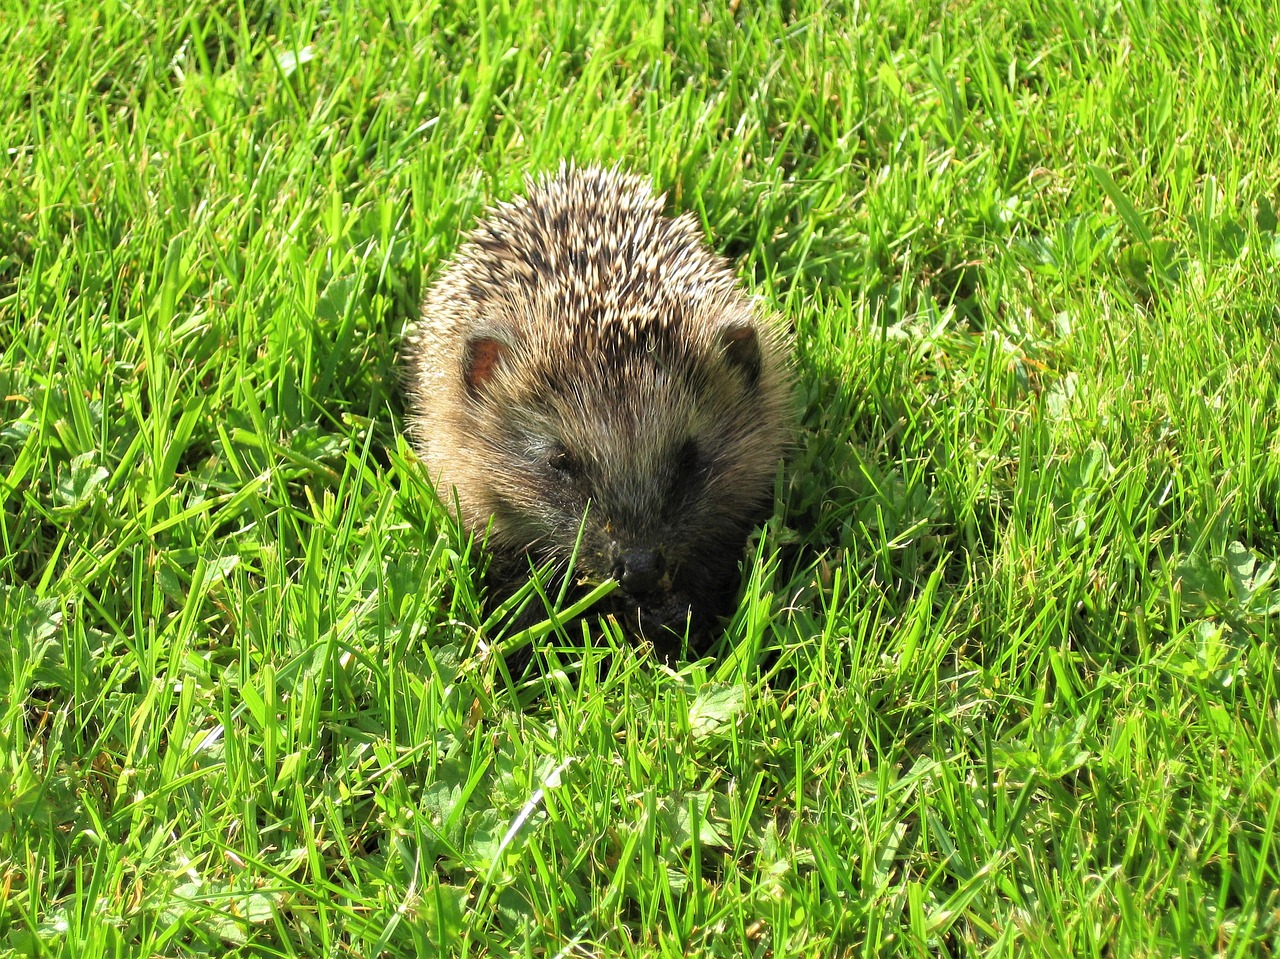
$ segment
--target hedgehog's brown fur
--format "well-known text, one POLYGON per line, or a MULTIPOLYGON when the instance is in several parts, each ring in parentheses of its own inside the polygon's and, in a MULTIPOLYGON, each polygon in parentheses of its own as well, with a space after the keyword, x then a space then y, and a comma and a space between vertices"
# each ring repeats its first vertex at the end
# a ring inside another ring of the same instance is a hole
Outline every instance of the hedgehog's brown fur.
POLYGON ((667 217, 645 181, 612 169, 562 167, 558 174, 529 184, 526 197, 494 208, 427 293, 421 318, 405 341, 411 435, 445 504, 456 504, 465 528, 482 533, 492 521, 490 545, 497 555, 566 564, 577 546, 575 577, 585 582, 619 578, 613 609, 646 636, 669 629, 683 634, 688 615, 703 630, 733 596, 745 536, 768 508, 777 465, 791 434, 789 338, 780 318, 753 307, 723 260, 707 249, 691 216, 667 217))

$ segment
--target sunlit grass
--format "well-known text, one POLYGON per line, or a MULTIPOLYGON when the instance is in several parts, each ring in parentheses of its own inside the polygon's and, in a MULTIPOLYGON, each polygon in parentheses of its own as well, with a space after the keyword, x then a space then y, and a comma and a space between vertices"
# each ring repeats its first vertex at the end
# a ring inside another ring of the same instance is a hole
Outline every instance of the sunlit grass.
POLYGON ((19 955, 842 955, 1255 956, 1277 951, 1280 562, 1280 158, 1280 68, 1267 4, 703 4, 271 4, 9 3, 0 19, 0 728, 0 947, 19 955), (664 666, 606 624, 551 621, 520 637, 483 602, 483 552, 452 527, 402 437, 396 346, 424 285, 483 207, 565 158, 626 164, 694 213, 752 290, 795 323, 804 429, 779 482, 775 516, 745 552, 742 602, 710 658, 664 666), (537 670, 512 674, 499 654, 532 643, 537 670))

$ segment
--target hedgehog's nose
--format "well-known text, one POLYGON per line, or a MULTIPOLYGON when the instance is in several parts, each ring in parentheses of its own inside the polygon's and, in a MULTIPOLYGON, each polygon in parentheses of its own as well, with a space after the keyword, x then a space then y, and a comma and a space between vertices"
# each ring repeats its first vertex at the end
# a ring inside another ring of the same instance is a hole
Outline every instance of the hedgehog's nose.
POLYGON ((635 595, 653 592, 657 587, 665 571, 665 561, 660 551, 652 549, 637 549, 624 552, 617 559, 614 569, 614 577, 627 592, 635 595))

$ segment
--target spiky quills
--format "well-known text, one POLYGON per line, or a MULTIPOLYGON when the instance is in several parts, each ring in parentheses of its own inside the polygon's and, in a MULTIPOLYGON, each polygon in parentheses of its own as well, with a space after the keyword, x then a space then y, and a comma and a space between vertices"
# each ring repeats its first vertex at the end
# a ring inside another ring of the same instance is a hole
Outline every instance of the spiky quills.
POLYGON ((428 297, 425 313, 438 322, 445 312, 456 311, 458 324, 505 318, 537 335, 548 352, 561 348, 583 350, 618 361, 640 346, 650 348, 654 341, 684 343, 689 304, 726 300, 736 296, 736 281, 722 259, 709 252, 692 216, 666 217, 662 200, 644 179, 613 168, 562 166, 558 174, 528 181, 525 196, 493 207, 467 240, 428 297))

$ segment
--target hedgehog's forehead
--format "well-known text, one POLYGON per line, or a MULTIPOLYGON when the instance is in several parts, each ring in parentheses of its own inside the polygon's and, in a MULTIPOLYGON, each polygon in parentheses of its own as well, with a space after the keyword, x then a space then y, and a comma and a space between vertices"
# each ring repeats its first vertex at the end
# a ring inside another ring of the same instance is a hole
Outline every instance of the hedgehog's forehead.
POLYGON ((652 369, 660 370, 675 364, 687 362, 695 344, 689 334, 686 310, 681 303, 652 302, 642 309, 628 308, 624 313, 598 309, 576 309, 568 304, 554 323, 532 325, 541 342, 533 344, 540 354, 551 359, 549 366, 586 373, 597 370, 607 375, 634 374, 645 377, 652 369))
POLYGON ((532 390, 546 398, 551 404, 582 404, 588 411, 614 408, 620 405, 646 405, 665 401, 669 403, 675 397, 696 394, 699 380, 698 364, 687 346, 676 350, 674 342, 651 337, 645 346, 618 341, 609 341, 593 351, 566 350, 558 354, 543 352, 528 382, 532 390))
POLYGON ((673 401, 673 391, 650 395, 631 393, 602 397, 558 397, 537 419, 531 433, 542 442, 565 447, 589 465, 593 474, 598 476, 642 474, 660 469, 674 457, 691 436, 698 436, 704 432, 696 405, 687 401, 673 401))
POLYGON ((514 382, 515 392, 506 400, 510 407, 530 411, 539 427, 536 432, 561 433, 560 440, 596 445, 596 439, 608 444, 608 437, 651 438, 686 433, 698 418, 703 384, 696 366, 682 356, 664 357, 657 353, 623 355, 603 353, 592 357, 580 353, 554 358, 548 356, 524 368, 514 382))

